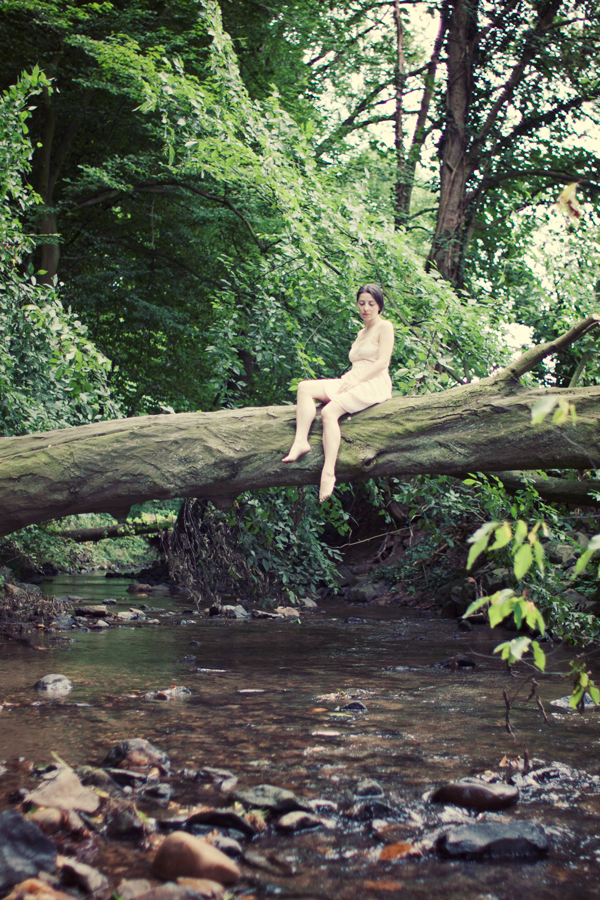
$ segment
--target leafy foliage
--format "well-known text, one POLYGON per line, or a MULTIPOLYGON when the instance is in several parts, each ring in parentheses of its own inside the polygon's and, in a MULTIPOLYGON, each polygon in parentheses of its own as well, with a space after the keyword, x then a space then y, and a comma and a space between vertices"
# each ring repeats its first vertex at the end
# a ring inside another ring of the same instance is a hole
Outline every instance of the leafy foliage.
POLYGON ((86 423, 105 417, 118 415, 118 408, 110 399, 107 381, 110 363, 88 339, 87 330, 70 311, 65 311, 60 301, 57 284, 41 285, 30 269, 29 259, 34 247, 34 239, 24 231, 23 219, 36 202, 36 196, 23 180, 30 167, 32 148, 28 137, 29 97, 43 88, 49 89, 48 81, 37 68, 0 97, 0 268, 2 275, 0 296, 0 433, 13 434, 86 423))

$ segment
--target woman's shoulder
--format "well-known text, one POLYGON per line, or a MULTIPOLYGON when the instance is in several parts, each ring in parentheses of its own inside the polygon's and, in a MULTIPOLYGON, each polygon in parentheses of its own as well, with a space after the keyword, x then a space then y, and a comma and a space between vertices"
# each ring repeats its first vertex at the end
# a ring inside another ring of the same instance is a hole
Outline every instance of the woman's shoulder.
POLYGON ((393 325, 391 321, 386 319, 381 319, 380 321, 379 330, 383 333, 394 335, 394 329, 393 325))

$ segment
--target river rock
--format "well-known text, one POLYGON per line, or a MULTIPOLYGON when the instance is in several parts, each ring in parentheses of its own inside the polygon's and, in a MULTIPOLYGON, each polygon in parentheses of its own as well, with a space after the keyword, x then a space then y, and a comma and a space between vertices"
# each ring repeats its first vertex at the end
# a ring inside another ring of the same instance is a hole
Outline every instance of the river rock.
POLYGON ((194 780, 207 783, 211 783, 225 793, 232 791, 237 784, 238 778, 232 771, 213 767, 203 767, 194 773, 194 780))
POLYGON ((234 798, 245 806, 268 810, 272 813, 283 813, 298 810, 311 812, 311 808, 308 802, 301 801, 292 791, 268 784, 261 784, 249 789, 236 792, 234 798))
POLYGON ((55 870, 57 853, 55 846, 36 824, 27 820, 16 811, 10 810, 0 813, 0 894, 3 894, 15 885, 27 878, 36 878, 42 870, 51 873, 55 870))
POLYGON ((312 829, 326 825, 331 827, 332 823, 315 814, 302 811, 294 811, 286 814, 281 817, 276 824, 277 829, 283 832, 291 833, 303 830, 312 829))
POLYGON ((61 877, 61 884, 66 887, 76 887, 87 893, 106 892, 109 886, 108 878, 98 870, 89 865, 72 858, 62 857, 57 857, 57 865, 60 869, 61 877))
POLYGON ((115 893, 121 900, 132 900, 150 891, 152 887, 151 882, 146 879, 125 879, 118 884, 115 893))
POLYGON ((156 700, 167 701, 179 699, 192 694, 191 690, 183 686, 174 686, 170 688, 148 692, 143 695, 143 699, 148 700, 156 700))
MULTIPOLYGON (((570 695, 566 695, 550 702, 550 705, 562 709, 574 712, 573 708, 570 703, 570 695)), ((585 710, 591 710, 595 708, 595 703, 586 691, 583 696, 583 706, 585 710)))
POLYGON ((35 683, 34 687, 37 691, 45 693, 53 697, 59 697, 64 696, 70 692, 73 688, 72 682, 65 676, 61 674, 50 674, 43 677, 35 683))
POLYGON ((430 801, 434 803, 440 803, 453 804, 461 807, 475 809, 479 811, 496 811, 508 808, 516 803, 519 798, 519 792, 517 787, 502 783, 485 783, 473 778, 465 778, 439 787, 431 796, 430 801))
POLYGON ((64 813, 60 810, 56 808, 40 808, 28 815, 28 819, 36 824, 45 834, 49 835, 56 834, 63 826, 65 820, 64 813))
POLYGON ((359 700, 355 700, 339 708, 341 711, 362 712, 367 712, 367 707, 359 700))
POLYGON ((370 821, 374 819, 392 818, 398 815, 398 811, 382 801, 376 799, 359 802, 349 809, 346 814, 349 818, 358 821, 370 821))
POLYGON ((185 877, 181 877, 177 879, 177 884, 183 886, 190 888, 195 891, 198 896, 204 900, 220 900, 224 897, 225 891, 223 886, 217 882, 209 879, 204 879, 185 877))
POLYGON ((65 811, 76 810, 91 814, 95 813, 101 802, 97 794, 83 785, 74 771, 66 766, 59 766, 51 780, 47 780, 43 785, 27 795, 26 802, 35 806, 50 807, 65 811))
POLYGON ((167 807, 171 799, 173 789, 170 784, 162 783, 157 783, 146 786, 141 790, 140 795, 146 801, 162 807, 167 807))
POLYGON ((207 838, 208 841, 228 856, 233 858, 241 856, 243 852, 241 844, 234 838, 223 834, 212 832, 207 838))
POLYGON ((318 604, 310 598, 306 597, 301 599, 298 601, 300 606, 305 609, 314 609, 318 608, 318 604))
POLYGON ((73 900, 72 896, 56 889, 44 880, 36 878, 29 878, 14 887, 10 894, 8 894, 3 900, 73 900))
POLYGON ((291 607, 276 607, 276 613, 281 616, 292 619, 296 619, 300 617, 298 609, 291 607))
POLYGON ((159 849, 153 861, 152 868, 155 876, 168 880, 184 876, 210 879, 226 885, 235 883, 240 878, 240 870, 236 863, 225 854, 204 840, 181 831, 168 835, 159 849))
POLYGON ((224 605, 222 608, 222 613, 226 618, 235 619, 246 619, 250 618, 250 613, 240 604, 236 605, 224 605))
POLYGON ((380 784, 376 781, 372 779, 364 779, 357 784, 354 792, 355 796, 362 797, 379 797, 383 796, 384 792, 380 784))
POLYGON ((499 857, 538 857, 549 852, 549 842, 543 827, 535 823, 516 821, 508 824, 496 822, 482 822, 465 825, 450 829, 437 838, 436 847, 440 855, 451 858, 476 858, 488 856, 499 857))
POLYGON ((106 816, 106 831, 108 836, 112 838, 126 840, 141 840, 144 836, 145 831, 144 822, 133 804, 128 802, 114 802, 114 800, 106 816))
POLYGON ((74 609, 74 614, 78 616, 97 618, 102 618, 106 616, 108 611, 105 604, 99 604, 95 605, 76 605, 74 609))
POLYGON ((442 660, 440 662, 433 664, 433 668, 445 668, 449 669, 453 672, 459 669, 472 669, 476 667, 476 663, 471 657, 458 654, 456 656, 442 660))
POLYGON ((168 755, 146 740, 138 738, 123 741, 111 748, 104 761, 107 765, 122 768, 126 767, 135 768, 144 768, 158 765, 166 773, 170 768, 170 761, 168 755))
POLYGON ((186 828, 191 829, 199 825, 207 825, 219 828, 223 828, 232 829, 251 839, 256 836, 257 832, 255 828, 241 816, 232 811, 215 809, 210 809, 192 815, 187 821, 186 828))
POLYGON ((252 609, 251 614, 252 618, 261 619, 276 619, 281 618, 279 614, 274 612, 270 612, 265 610, 259 609, 252 609))

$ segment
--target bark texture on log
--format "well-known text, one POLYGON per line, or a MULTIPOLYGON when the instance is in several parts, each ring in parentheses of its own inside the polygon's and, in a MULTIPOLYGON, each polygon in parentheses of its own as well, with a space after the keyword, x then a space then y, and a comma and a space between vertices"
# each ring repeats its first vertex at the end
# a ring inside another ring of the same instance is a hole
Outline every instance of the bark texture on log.
MULTIPOLYGON (((200 497, 226 503, 245 490, 280 485, 317 484, 323 460, 318 422, 312 430, 313 451, 293 465, 280 462, 290 445, 294 434, 295 406, 242 409, 122 419, 91 425, 0 440, 0 535, 6 535, 26 525, 81 512, 122 512, 134 504, 153 499, 200 497)), ((342 420, 342 441, 337 472, 339 481, 376 476, 431 474, 463 475, 467 472, 600 467, 600 386, 548 391, 523 388, 509 379, 490 379, 439 393, 394 399, 342 420), (576 405, 578 422, 557 428, 548 423, 531 426, 531 406, 545 393, 557 393, 576 405)))
POLYGON ((572 480, 565 478, 551 477, 518 471, 501 471, 495 473, 507 491, 511 494, 526 488, 525 481, 529 482, 544 500, 554 503, 567 503, 573 506, 586 506, 600 508, 600 502, 592 494, 600 494, 600 480, 572 480))

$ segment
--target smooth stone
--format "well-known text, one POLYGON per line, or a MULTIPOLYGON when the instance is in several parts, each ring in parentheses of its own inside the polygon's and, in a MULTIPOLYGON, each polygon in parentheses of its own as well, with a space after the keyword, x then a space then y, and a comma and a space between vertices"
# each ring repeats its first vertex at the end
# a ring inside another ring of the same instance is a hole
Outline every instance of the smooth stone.
POLYGON ((355 796, 362 797, 378 797, 383 796, 384 792, 380 784, 376 781, 372 779, 364 779, 359 782, 354 791, 355 796))
POLYGON ((290 833, 320 827, 326 824, 326 820, 315 814, 302 811, 293 811, 282 816, 277 822, 276 827, 281 831, 290 833))
POLYGON ((102 630, 107 629, 111 627, 109 623, 104 619, 99 619, 94 622, 94 624, 90 626, 92 630, 102 630))
MULTIPOLYGON (((566 695, 550 702, 550 705, 562 709, 572 712, 576 712, 570 704, 570 695, 566 695)), ((595 704, 587 692, 585 692, 583 697, 584 703, 584 709, 591 710, 596 708, 595 704)))
POLYGON ((65 676, 61 674, 49 674, 37 681, 34 686, 35 690, 46 693, 56 697, 68 694, 73 688, 72 682, 65 676))
POLYGON ((57 808, 64 811, 77 810, 91 814, 95 813, 100 805, 100 797, 93 791, 84 786, 74 771, 67 766, 60 766, 51 780, 46 781, 43 785, 27 795, 26 802, 37 806, 57 808))
POLYGON ((161 806, 168 806, 173 792, 173 789, 171 785, 164 783, 158 783, 144 787, 140 793, 141 798, 151 803, 161 806))
POLYGON ((54 888, 46 881, 39 878, 30 878, 16 885, 11 892, 3 900, 74 900, 73 896, 63 892, 54 888))
POLYGON ((45 834, 50 835, 55 834, 63 827, 64 821, 64 813, 60 810, 56 808, 40 808, 28 815, 28 819, 36 824, 45 834))
POLYGON ((367 708, 361 701, 355 700, 339 708, 341 711, 345 711, 366 712, 367 708))
POLYGON ((265 610, 259 609, 252 609, 251 614, 252 618, 261 619, 278 619, 282 617, 278 613, 270 612, 265 610))
POLYGON ((211 844, 212 844, 228 856, 231 857, 237 857, 241 856, 243 851, 240 843, 235 838, 219 833, 211 833, 208 839, 211 844))
POLYGON ((187 821, 186 828, 192 828, 196 825, 205 825, 236 830, 248 838, 253 838, 257 834, 256 829, 241 816, 234 812, 230 811, 216 809, 212 809, 193 814, 187 821))
POLYGON ((299 612, 297 608, 291 607, 277 607, 275 611, 281 616, 288 618, 299 618, 299 612))
POLYGON ((106 817, 106 832, 109 837, 125 840, 138 840, 144 837, 145 829, 144 822, 133 805, 123 804, 121 805, 114 805, 106 817))
POLYGON ((451 658, 444 659, 437 663, 433 664, 433 668, 446 668, 455 671, 458 669, 476 668, 476 664, 474 660, 467 656, 459 654, 451 658))
POLYGON ((475 779, 466 778, 439 787, 431 796, 430 801, 434 803, 446 803, 482 811, 496 811, 508 808, 516 803, 519 798, 519 792, 517 787, 502 783, 485 783, 475 779))
POLYGON ((105 771, 114 782, 121 786, 125 786, 137 788, 146 783, 148 779, 148 773, 144 772, 115 768, 106 768, 105 771))
POLYGON ((309 804, 298 799, 295 794, 291 791, 268 784, 262 784, 249 789, 235 792, 234 798, 245 806, 260 809, 266 809, 273 813, 283 813, 298 810, 312 812, 309 804))
POLYGON ((89 605, 83 606, 77 605, 74 609, 74 614, 78 616, 97 618, 104 618, 107 614, 107 609, 105 604, 101 604, 97 605, 89 605))
POLYGON ((152 887, 151 882, 146 879, 125 879, 118 884, 115 893, 121 900, 133 900, 137 897, 149 892, 152 887))
POLYGON ((375 819, 381 819, 395 816, 398 814, 396 809, 379 800, 367 800, 354 805, 346 814, 349 818, 359 821, 369 821, 375 819))
POLYGON ((55 870, 57 853, 56 847, 37 825, 29 821, 16 811, 10 810, 0 813, 0 893, 6 892, 16 884, 28 878, 36 878, 42 870, 51 873, 55 870))
POLYGON ((167 701, 179 699, 192 694, 191 690, 183 686, 175 686, 165 689, 152 691, 144 694, 142 699, 149 700, 156 700, 167 701))
POLYGON ((223 900, 225 892, 224 887, 217 882, 209 879, 203 879, 187 877, 181 877, 177 879, 177 884, 190 888, 195 891, 202 900, 223 900))
POLYGON ((201 893, 191 886, 172 882, 153 886, 145 893, 137 896, 136 900, 203 900, 207 895, 201 893))
POLYGON ((184 876, 206 878, 228 885, 236 882, 240 876, 240 870, 236 863, 225 854, 205 840, 181 831, 168 834, 157 853, 152 864, 153 873, 158 877, 169 880, 184 876))
POLYGON ((224 605, 222 608, 222 612, 227 618, 236 619, 245 619, 250 618, 250 613, 240 604, 236 605, 224 605))
POLYGON ((145 739, 136 738, 123 741, 115 745, 106 756, 104 762, 110 766, 118 767, 124 762, 133 767, 147 767, 157 765, 167 772, 170 767, 169 756, 145 739))
POLYGON ((484 822, 465 825, 453 828, 438 837, 435 847, 441 855, 450 858, 475 858, 487 856, 500 857, 538 857, 549 852, 549 842, 543 827, 537 824, 520 821, 516 821, 508 824, 493 822, 484 822))
POLYGON ((61 875, 61 884, 67 887, 73 886, 82 890, 86 893, 106 892, 109 886, 108 878, 98 870, 91 866, 75 859, 63 857, 57 857, 57 865, 60 869, 61 875))
POLYGON ((318 608, 318 604, 312 599, 307 597, 308 598, 303 598, 299 600, 299 605, 306 609, 313 609, 318 608))

